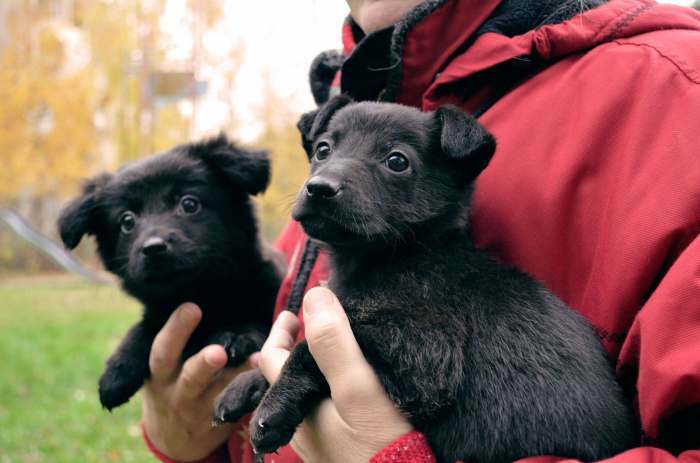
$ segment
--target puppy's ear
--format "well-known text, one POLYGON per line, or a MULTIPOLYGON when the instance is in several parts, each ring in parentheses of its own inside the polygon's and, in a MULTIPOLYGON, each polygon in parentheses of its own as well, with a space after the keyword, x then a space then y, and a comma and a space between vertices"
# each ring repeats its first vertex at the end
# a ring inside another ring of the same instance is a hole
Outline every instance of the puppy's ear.
POLYGON ((308 157, 311 158, 313 154, 312 152, 313 142, 312 138, 309 135, 315 118, 319 110, 315 110, 302 114, 297 124, 297 128, 301 134, 301 139, 302 145, 308 157))
POLYGON ((496 142, 493 136, 473 117, 466 114, 454 106, 448 105, 437 108, 435 115, 440 133, 440 145, 445 155, 449 158, 459 162, 467 176, 467 180, 473 180, 488 164, 495 151, 496 142))
POLYGON ((243 149, 236 146, 222 134, 217 137, 189 145, 188 150, 189 155, 202 161, 209 167, 219 172, 232 184, 249 194, 253 195, 263 192, 267 188, 270 177, 270 163, 267 151, 243 149))
POLYGON ((85 234, 95 234, 95 210, 97 207, 97 201, 96 197, 98 190, 108 182, 111 178, 111 174, 103 173, 87 181, 84 186, 82 195, 74 199, 65 206, 61 212, 58 219, 58 226, 59 234, 65 246, 69 249, 74 249, 79 243, 85 234))
POLYGON ((345 95, 339 95, 329 100, 322 106, 319 109, 303 114, 297 124, 297 127, 301 133, 302 145, 309 158, 313 157, 312 146, 316 137, 325 131, 333 115, 341 108, 353 102, 349 96, 345 95))

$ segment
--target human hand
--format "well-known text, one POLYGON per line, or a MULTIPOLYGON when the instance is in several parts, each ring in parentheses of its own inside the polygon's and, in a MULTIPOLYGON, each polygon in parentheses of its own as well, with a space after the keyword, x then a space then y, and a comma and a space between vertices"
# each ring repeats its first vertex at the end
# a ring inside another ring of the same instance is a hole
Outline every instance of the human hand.
POLYGON ((182 352, 189 338, 201 319, 202 312, 195 304, 185 303, 175 310, 154 340, 149 361, 151 376, 142 389, 142 420, 146 434, 153 445, 162 453, 172 459, 180 461, 193 461, 201 459, 209 455, 226 441, 231 432, 232 424, 212 427, 212 414, 214 398, 237 374, 251 367, 245 364, 235 369, 224 369, 227 362, 227 354, 221 345, 209 345, 181 364, 182 352))
MULTIPOLYGON (((307 417, 297 429, 290 445, 305 462, 366 462, 372 456, 402 435, 412 430, 412 426, 398 410, 388 396, 373 370, 364 357, 354 337, 346 315, 338 300, 330 290, 323 288, 314 288, 308 292, 304 299, 303 305, 306 339, 311 353, 330 386, 332 398, 323 400, 312 414, 307 417)), ((269 382, 274 383, 293 346, 300 325, 297 319, 291 312, 283 312, 276 321, 258 359, 259 366, 269 382)))

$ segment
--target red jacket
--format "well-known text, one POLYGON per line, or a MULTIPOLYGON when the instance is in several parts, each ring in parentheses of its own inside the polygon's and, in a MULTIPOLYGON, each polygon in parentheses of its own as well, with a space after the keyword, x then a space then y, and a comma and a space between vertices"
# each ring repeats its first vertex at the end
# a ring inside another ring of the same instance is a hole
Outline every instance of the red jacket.
MULTIPOLYGON (((449 102, 471 112, 483 112, 480 119, 496 137, 499 145, 493 160, 477 181, 472 210, 473 239, 501 259, 535 276, 593 324, 614 364, 619 378, 638 411, 641 425, 640 446, 607 461, 613 463, 700 462, 700 331, 700 57, 700 14, 692 10, 645 0, 615 0, 558 24, 548 25, 512 37, 494 32, 481 33, 469 46, 463 46, 498 5, 500 0, 447 0, 405 31, 397 48, 401 59, 392 71, 392 100, 430 110, 449 102)), ((284 309, 306 240, 298 225, 292 222, 277 242, 289 259, 291 270, 279 293, 277 313, 284 309)), ((381 452, 376 461, 434 461, 422 435, 415 432, 381 452)), ((236 433, 227 446, 231 461, 250 461, 249 449, 236 433)), ((307 288, 326 276, 323 255, 315 264, 307 288)), ((284 463, 298 461, 289 447, 269 461, 284 463)), ((347 24, 343 33, 346 55, 355 48, 351 27, 347 24)), ((521 460, 530 463, 562 461, 554 457, 537 457, 521 460)), ((211 463, 227 461, 212 456, 211 463)))

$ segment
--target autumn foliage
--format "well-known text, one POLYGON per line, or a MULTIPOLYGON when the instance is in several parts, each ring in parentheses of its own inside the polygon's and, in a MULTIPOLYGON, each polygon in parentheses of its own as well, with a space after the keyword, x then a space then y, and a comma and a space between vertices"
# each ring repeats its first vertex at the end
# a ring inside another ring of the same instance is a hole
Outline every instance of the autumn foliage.
MULTIPOLYGON (((45 234, 54 235, 55 218, 62 203, 77 192, 85 178, 103 170, 113 170, 124 163, 157 152, 198 137, 193 131, 192 115, 180 110, 177 100, 158 102, 153 95, 153 77, 164 69, 168 44, 158 26, 165 0, 142 2, 135 0, 96 1, 82 0, 17 0, 0 6, 0 157, 3 162, 0 171, 0 207, 12 208, 45 234)), ((272 185, 259 203, 264 234, 272 239, 288 218, 293 198, 307 172, 306 159, 299 145, 299 136, 295 128, 298 112, 268 84, 257 115, 262 129, 259 138, 247 144, 270 149, 273 163, 272 185)), ((53 269, 52 264, 44 260, 0 225, 0 272, 11 270, 31 271, 53 269)), ((189 0, 186 4, 202 32, 216 24, 221 14, 221 2, 210 0, 189 0)), ((236 85, 236 74, 246 53, 240 46, 221 64, 229 90, 236 85)), ((238 125, 234 104, 229 102, 229 122, 220 129, 232 135, 238 125)), ((80 251, 88 261, 90 245, 80 251)))

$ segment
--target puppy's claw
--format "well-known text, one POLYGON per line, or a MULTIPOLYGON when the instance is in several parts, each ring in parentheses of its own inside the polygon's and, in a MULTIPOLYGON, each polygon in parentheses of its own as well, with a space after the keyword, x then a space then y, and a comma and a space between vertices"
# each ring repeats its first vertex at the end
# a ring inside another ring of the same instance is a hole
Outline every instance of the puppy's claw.
POLYGON ((260 429, 264 429, 265 427, 265 421, 263 419, 259 419, 261 420, 258 420, 257 425, 260 429))

